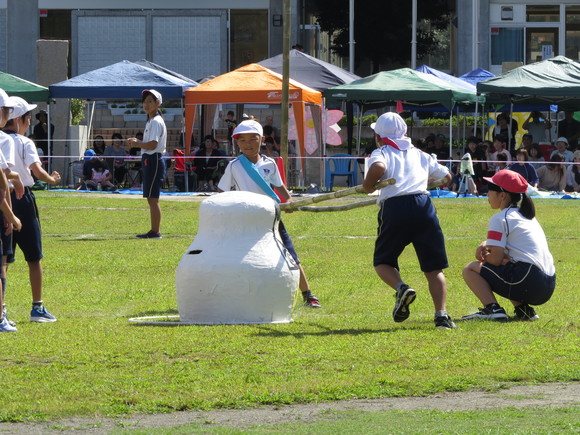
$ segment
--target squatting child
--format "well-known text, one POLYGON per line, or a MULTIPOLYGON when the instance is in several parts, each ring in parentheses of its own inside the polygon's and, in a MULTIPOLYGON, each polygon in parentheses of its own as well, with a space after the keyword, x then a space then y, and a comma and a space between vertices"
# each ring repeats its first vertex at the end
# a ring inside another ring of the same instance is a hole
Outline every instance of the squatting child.
POLYGON ((427 189, 429 179, 444 179, 451 183, 452 177, 447 167, 438 164, 434 156, 421 151, 413 146, 410 138, 405 136, 407 129, 405 121, 397 113, 384 113, 372 127, 375 133, 375 141, 380 148, 373 151, 369 159, 368 170, 363 183, 363 189, 368 193, 374 192, 374 184, 384 179, 392 178, 396 180, 395 184, 382 188, 379 193, 378 236, 375 244, 374 259, 374 266, 379 277, 396 291, 396 303, 392 314, 395 322, 402 322, 410 316, 409 305, 416 299, 416 291, 404 282, 401 277, 398 259, 406 246, 412 243, 415 249, 421 269, 427 278, 429 290, 435 307, 435 326, 440 329, 451 329, 456 327, 446 310, 446 281, 442 270, 448 266, 443 234, 434 207, 431 202, 427 189))
POLYGON ((515 314, 518 320, 535 320, 539 318, 532 306, 546 303, 551 297, 555 288, 556 280, 555 267, 543 229, 535 217, 535 206, 527 193, 528 183, 522 175, 510 170, 501 170, 492 177, 483 177, 488 183, 488 201, 492 209, 501 211, 491 217, 488 226, 487 239, 478 246, 475 253, 476 261, 469 263, 463 270, 463 276, 466 283, 484 306, 476 313, 464 316, 462 320, 481 319, 504 321, 508 319, 506 312, 498 303, 494 293, 510 300, 515 309, 515 314))
MULTIPOLYGON (((264 138, 262 125, 253 120, 246 120, 237 125, 233 132, 232 136, 243 154, 229 163, 218 185, 218 192, 234 190, 251 192, 268 195, 274 198, 276 194, 271 186, 275 186, 286 201, 290 200, 291 196, 282 180, 275 161, 271 158, 260 154, 260 148, 264 138)), ((299 285, 305 305, 314 308, 320 308, 319 300, 311 293, 306 276, 293 245, 292 241, 285 228, 281 219, 279 225, 279 234, 284 245, 296 262, 300 271, 300 280, 299 285)))

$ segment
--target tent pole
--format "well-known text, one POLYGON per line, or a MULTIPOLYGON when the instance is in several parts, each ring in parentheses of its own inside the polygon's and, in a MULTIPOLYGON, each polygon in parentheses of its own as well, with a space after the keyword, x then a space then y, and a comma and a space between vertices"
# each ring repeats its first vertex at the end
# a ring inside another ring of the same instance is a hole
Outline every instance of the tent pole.
MULTIPOLYGON (((185 150, 185 121, 184 104, 184 100, 183 96, 180 100, 180 105, 183 116, 182 117, 181 139, 185 150)), ((189 172, 186 164, 187 158, 187 154, 188 153, 184 152, 184 159, 183 163, 184 167, 184 184, 185 192, 189 192, 189 185, 188 180, 189 172)))
POLYGON ((289 165, 288 158, 288 129, 289 107, 289 60, 291 12, 290 0, 283 0, 283 51, 282 49, 283 56, 282 90, 281 109, 281 157, 285 163, 286 179, 288 179, 288 169, 289 165))
POLYGON ((47 143, 48 165, 48 173, 52 173, 52 155, 51 150, 52 146, 51 133, 51 120, 50 99, 47 105, 47 126, 48 134, 47 143))
MULTIPOLYGON (((452 128, 453 106, 450 111, 449 126, 449 158, 452 159, 452 138, 453 134, 452 132, 452 128)), ((449 162, 449 169, 451 169, 451 162, 449 162)))

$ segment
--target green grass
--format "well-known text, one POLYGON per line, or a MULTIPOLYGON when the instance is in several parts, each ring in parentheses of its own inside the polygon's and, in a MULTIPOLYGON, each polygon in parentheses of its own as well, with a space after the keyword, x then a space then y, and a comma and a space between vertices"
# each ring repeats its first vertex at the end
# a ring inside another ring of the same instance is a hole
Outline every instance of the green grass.
MULTIPOLYGON (((403 277, 419 292, 410 319, 399 325, 392 321, 393 292, 380 282, 371 265, 376 227, 376 208, 370 207, 339 213, 294 213, 283 216, 307 272, 314 293, 321 299, 322 310, 305 309, 297 302, 293 312, 294 323, 280 325, 154 327, 130 325, 128 317, 178 314, 174 283, 176 265, 196 234, 199 202, 163 201, 163 240, 136 240, 133 235, 148 229, 148 211, 145 200, 113 196, 101 198, 41 192, 37 195, 44 236, 45 304, 59 319, 55 324, 28 323, 31 298, 26 267, 20 252, 9 270, 7 301, 11 317, 18 322, 19 333, 0 335, 1 355, 0 422, 53 419, 69 416, 118 415, 136 412, 156 413, 190 409, 234 408, 264 404, 282 404, 358 398, 421 395, 472 389, 498 389, 510 384, 580 380, 578 328, 579 278, 578 201, 536 200, 538 217, 545 231, 556 262, 558 281, 553 299, 537 310, 541 318, 536 323, 461 323, 455 331, 441 331, 433 328, 433 306, 412 247, 407 248, 400 260, 403 277)), ((462 281, 461 268, 473 258, 475 247, 484 237, 491 210, 484 199, 436 200, 451 266, 447 271, 449 312, 455 319, 478 308, 478 302, 462 281)))

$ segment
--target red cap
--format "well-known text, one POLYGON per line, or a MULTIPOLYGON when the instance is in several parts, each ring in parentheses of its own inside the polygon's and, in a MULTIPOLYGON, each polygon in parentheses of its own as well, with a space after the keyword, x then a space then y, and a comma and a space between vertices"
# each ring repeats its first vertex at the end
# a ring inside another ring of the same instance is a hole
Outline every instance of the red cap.
POLYGON ((524 177, 518 173, 514 171, 508 169, 504 169, 499 171, 492 177, 483 177, 484 180, 488 182, 496 185, 508 192, 517 193, 525 193, 528 187, 528 183, 524 177))

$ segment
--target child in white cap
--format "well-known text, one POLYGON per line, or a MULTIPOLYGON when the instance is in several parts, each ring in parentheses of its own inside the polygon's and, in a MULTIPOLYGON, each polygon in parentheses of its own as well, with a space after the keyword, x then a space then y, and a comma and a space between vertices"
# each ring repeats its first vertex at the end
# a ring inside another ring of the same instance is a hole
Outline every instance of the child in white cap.
MULTIPOLYGON (((1 151, 0 152, 0 212, 0 221, 6 220, 8 226, 5 232, 9 233, 13 230, 19 231, 22 226, 20 221, 14 214, 11 207, 10 188, 4 171, 8 170, 8 165, 1 151)), ((4 90, 0 89, 0 128, 4 127, 14 109, 14 100, 9 97, 4 90)), ((17 330, 13 323, 9 322, 7 318, 4 314, 4 284, 2 284, 2 289, 0 289, 0 304, 3 308, 0 312, 0 332, 16 332, 17 330)), ((14 147, 13 142, 11 137, 0 130, 0 149, 7 147, 14 147)), ((0 277, 4 282, 4 276, 0 277)), ((2 247, 0 242, 0 248, 2 247)))
POLYGON ((33 175, 38 179, 51 185, 57 184, 62 180, 60 175, 56 170, 49 174, 45 171, 40 160, 35 143, 24 135, 30 126, 31 118, 31 111, 37 107, 35 104, 29 104, 20 97, 12 97, 15 104, 14 109, 6 125, 5 130, 14 141, 15 160, 14 171, 18 173, 24 186, 24 194, 19 198, 16 192, 12 192, 11 197, 14 213, 21 220, 23 227, 21 231, 12 233, 11 244, 11 251, 8 256, 6 266, 14 260, 14 253, 17 246, 21 249, 29 270, 29 278, 32 294, 32 305, 30 321, 43 323, 56 321, 56 317, 47 311, 43 303, 43 276, 42 261, 43 255, 41 237, 41 230, 35 197, 31 189, 35 181, 33 175))
MULTIPOLYGON (((262 125, 253 120, 245 120, 235 127, 232 136, 243 154, 231 161, 226 168, 224 174, 217 185, 220 192, 233 190, 242 191, 248 191, 260 194, 266 194, 276 201, 281 202, 272 187, 273 185, 287 202, 291 196, 281 178, 276 162, 271 158, 260 154, 260 149, 264 138, 262 125)), ((280 219, 279 226, 279 231, 282 242, 294 259, 300 269, 300 280, 299 285, 305 305, 314 308, 319 308, 320 304, 318 298, 312 294, 306 276, 293 245, 292 241, 280 219)))
POLYGON ((515 314, 518 320, 535 320, 539 317, 530 305, 540 305, 546 303, 551 297, 555 288, 556 280, 555 267, 543 229, 535 217, 535 208, 533 202, 527 193, 528 184, 524 177, 512 170, 500 170, 492 178, 484 177, 488 184, 488 201, 492 209, 501 210, 490 219, 488 226, 487 239, 478 246, 475 253, 476 261, 469 263, 463 270, 463 276, 466 283, 484 306, 476 313, 464 316, 463 320, 477 319, 507 321, 508 317, 504 309, 498 304, 495 294, 508 298, 515 308, 515 314))
POLYGON ((373 192, 375 184, 383 179, 394 178, 396 183, 381 189, 378 201, 380 208, 378 216, 379 232, 375 245, 374 258, 375 269, 380 278, 396 291, 396 302, 393 312, 394 322, 402 322, 410 316, 409 305, 416 299, 416 291, 403 281, 400 274, 398 259, 406 246, 413 243, 422 270, 426 277, 435 308, 435 326, 440 329, 453 329, 455 325, 446 310, 446 281, 442 270, 448 267, 443 235, 435 209, 432 204, 427 190, 428 180, 445 178, 449 183, 453 179, 447 168, 437 162, 436 158, 415 148, 406 134, 407 128, 405 121, 396 113, 384 113, 372 127, 375 133, 375 141, 380 148, 374 151, 369 160, 369 169, 363 183, 364 190, 368 193, 373 192))

